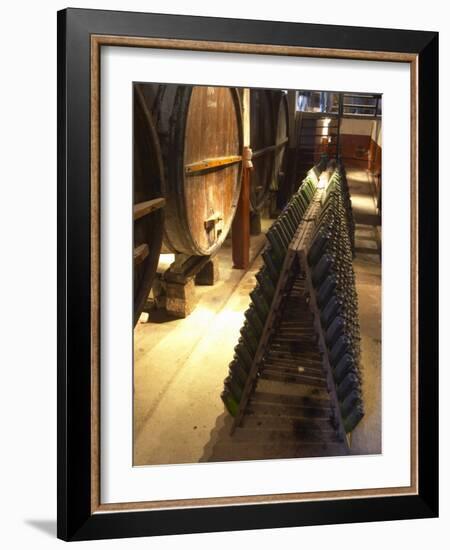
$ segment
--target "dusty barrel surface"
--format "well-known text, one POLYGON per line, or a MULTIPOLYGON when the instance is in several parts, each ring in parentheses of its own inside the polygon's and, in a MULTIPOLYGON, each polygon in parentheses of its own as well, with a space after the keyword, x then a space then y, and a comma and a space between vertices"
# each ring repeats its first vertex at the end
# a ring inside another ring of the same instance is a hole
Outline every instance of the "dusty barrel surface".
POLYGON ((251 89, 250 94, 250 143, 253 153, 252 163, 254 168, 251 175, 251 207, 253 211, 261 210, 271 189, 278 189, 278 177, 283 165, 284 154, 288 137, 288 118, 287 101, 284 92, 265 89, 251 89))
POLYGON ((275 154, 274 167, 274 178, 272 184, 272 189, 277 191, 281 181, 285 176, 286 170, 285 166, 286 162, 286 152, 288 140, 289 124, 289 120, 287 94, 280 92, 274 92, 274 97, 273 101, 276 124, 275 154))
POLYGON ((242 172, 242 124, 241 107, 238 92, 235 88, 177 85, 138 84, 146 105, 153 116, 160 141, 164 167, 165 183, 164 196, 166 200, 164 231, 164 246, 171 251, 191 255, 209 255, 217 251, 228 233, 235 213, 240 191, 242 172))
POLYGON ((136 87, 133 92, 134 105, 133 116, 133 225, 134 252, 133 291, 134 299, 134 323, 135 325, 145 305, 157 268, 163 237, 164 215, 164 207, 165 201, 163 197, 164 181, 163 166, 158 136, 151 114, 147 108, 139 91, 136 87))

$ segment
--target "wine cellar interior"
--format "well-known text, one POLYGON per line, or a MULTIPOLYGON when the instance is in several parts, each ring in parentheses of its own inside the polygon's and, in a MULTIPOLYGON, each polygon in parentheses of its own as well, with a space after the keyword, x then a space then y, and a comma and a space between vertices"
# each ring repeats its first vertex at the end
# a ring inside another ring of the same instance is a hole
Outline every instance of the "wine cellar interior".
POLYGON ((381 174, 382 98, 377 94, 321 91, 252 89, 136 83, 133 90, 134 150, 134 366, 133 425, 135 466, 220 461, 310 457, 381 453, 381 248, 382 178, 381 174))

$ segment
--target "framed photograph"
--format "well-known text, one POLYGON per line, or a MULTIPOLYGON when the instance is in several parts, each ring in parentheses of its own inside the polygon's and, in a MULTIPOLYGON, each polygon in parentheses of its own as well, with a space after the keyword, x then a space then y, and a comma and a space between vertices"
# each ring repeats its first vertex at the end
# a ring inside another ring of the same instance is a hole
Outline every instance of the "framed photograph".
POLYGON ((58 535, 64 541, 433 517, 438 516, 438 299, 437 282, 438 236, 438 33, 430 32, 76 9, 58 12, 58 535))

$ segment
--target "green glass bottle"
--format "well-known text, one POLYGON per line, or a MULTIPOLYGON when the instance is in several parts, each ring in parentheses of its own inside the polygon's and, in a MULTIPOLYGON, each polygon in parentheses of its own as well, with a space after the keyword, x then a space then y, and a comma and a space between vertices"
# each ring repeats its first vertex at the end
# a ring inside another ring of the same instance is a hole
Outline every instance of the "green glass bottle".
POLYGON ((245 370, 248 372, 252 366, 253 358, 250 354, 245 346, 241 341, 235 346, 234 351, 236 356, 240 361, 245 370))
POLYGON ((272 251, 270 244, 263 252, 262 255, 263 260, 269 271, 272 279, 278 280, 279 274, 281 270, 280 265, 276 265, 281 263, 277 257, 272 251), (276 259, 276 261, 273 260, 276 259))
POLYGON ((274 282, 270 276, 267 268, 265 266, 256 274, 256 278, 265 297, 267 302, 271 304, 275 291, 274 282))
POLYGON ((256 353, 258 345, 258 341, 254 338, 253 333, 250 331, 247 319, 244 323, 244 326, 240 329, 240 333, 242 337, 246 343, 247 347, 251 350, 253 356, 256 353))
POLYGON ((229 367, 230 377, 235 378, 242 387, 245 385, 248 375, 248 374, 245 370, 241 365, 238 359, 235 358, 230 364, 229 367))
POLYGON ((249 307, 244 314, 249 324, 257 335, 259 339, 263 331, 263 325, 256 312, 256 309, 252 303, 249 307))
POLYGON ((256 288, 250 292, 250 297, 257 310, 258 314, 260 315, 260 319, 266 319, 269 313, 269 308, 265 299, 262 293, 259 289, 260 288, 256 288))
POLYGON ((364 416, 364 409, 362 405, 361 405, 354 408, 348 417, 343 420, 345 431, 348 433, 352 431, 364 416))
POLYGON ((233 396, 230 391, 226 388, 225 388, 221 394, 221 398, 226 408, 230 414, 231 416, 235 417, 237 414, 239 407, 239 403, 233 396))
POLYGON ((266 237, 270 244, 271 249, 273 256, 275 256, 276 260, 279 265, 282 265, 284 260, 285 254, 285 248, 279 237, 274 230, 271 229, 267 232, 266 237))

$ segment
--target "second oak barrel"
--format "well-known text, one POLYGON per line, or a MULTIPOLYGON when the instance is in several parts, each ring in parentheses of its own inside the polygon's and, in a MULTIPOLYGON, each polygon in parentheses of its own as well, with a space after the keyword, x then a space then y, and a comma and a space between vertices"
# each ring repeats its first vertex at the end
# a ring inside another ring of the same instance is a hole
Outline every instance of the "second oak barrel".
POLYGON ((278 180, 283 168, 284 153, 288 139, 288 114, 286 93, 280 90, 262 89, 255 88, 250 90, 250 144, 253 154, 252 160, 254 169, 251 174, 251 184, 250 195, 251 207, 253 211, 261 211, 271 190, 278 190, 278 180))

